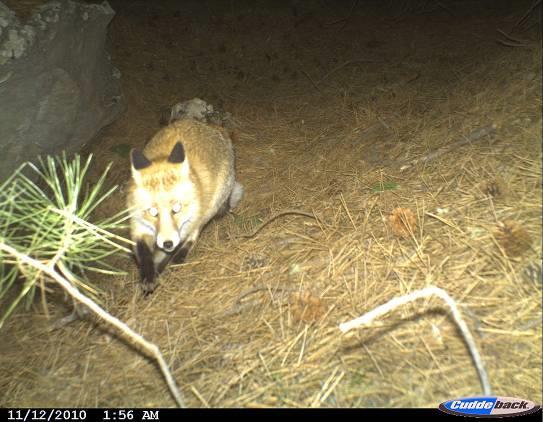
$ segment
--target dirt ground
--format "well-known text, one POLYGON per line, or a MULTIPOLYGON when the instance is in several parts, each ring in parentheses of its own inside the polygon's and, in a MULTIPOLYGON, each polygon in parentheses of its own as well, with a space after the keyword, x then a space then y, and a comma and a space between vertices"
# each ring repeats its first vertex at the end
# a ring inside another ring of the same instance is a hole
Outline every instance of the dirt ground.
MULTIPOLYGON (((411 6, 409 2, 339 2, 335 7, 325 2, 260 2, 254 7, 223 2, 185 3, 183 10, 173 2, 111 1, 117 14, 110 27, 111 57, 121 73, 127 111, 88 146, 100 168, 113 161, 110 183, 120 184, 122 192, 99 211, 106 215, 122 209, 129 174, 128 147, 140 147, 158 130, 161 109, 196 96, 233 114, 238 179, 245 187, 245 197, 236 212, 210 224, 185 264, 167 269, 156 292, 147 299, 141 296, 135 265, 129 258, 118 257, 128 276, 94 279, 104 291, 104 304, 108 310, 161 347, 189 406, 234 407, 434 407, 447 399, 482 394, 481 385, 468 350, 446 307, 438 300, 420 300, 397 309, 374 324, 343 335, 337 326, 397 296, 431 285, 443 288, 457 301, 481 353, 495 394, 542 402, 541 151, 541 26, 536 24, 541 8, 518 22, 533 2, 516 2, 514 10, 457 9, 460 2, 442 2, 435 9, 411 6), (275 213, 286 210, 304 211, 316 217, 289 214, 278 217, 253 236, 244 238, 275 213), (407 230, 397 207, 411 209, 412 216, 407 230), (431 160, 401 168, 437 150, 431 160)), ((40 305, 14 315, 0 334, 0 406, 170 407, 175 404, 156 365, 115 336, 85 320, 51 331, 54 320, 70 312, 63 303, 50 303, 54 318, 47 319, 40 305)))

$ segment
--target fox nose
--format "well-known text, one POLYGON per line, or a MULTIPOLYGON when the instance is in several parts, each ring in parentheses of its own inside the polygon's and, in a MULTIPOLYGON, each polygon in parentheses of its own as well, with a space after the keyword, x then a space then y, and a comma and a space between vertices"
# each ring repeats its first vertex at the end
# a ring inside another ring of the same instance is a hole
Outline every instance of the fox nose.
POLYGON ((166 251, 171 251, 173 248, 173 242, 169 240, 165 241, 164 240, 163 247, 166 251))

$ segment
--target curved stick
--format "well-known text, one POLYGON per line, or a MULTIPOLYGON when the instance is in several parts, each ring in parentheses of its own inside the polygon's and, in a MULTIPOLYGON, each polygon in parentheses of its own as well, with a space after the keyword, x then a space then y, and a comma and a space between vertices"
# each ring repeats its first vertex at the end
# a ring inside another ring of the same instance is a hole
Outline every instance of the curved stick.
POLYGON ((491 395, 491 386, 483 362, 471 333, 460 312, 454 300, 449 296, 447 292, 434 286, 431 286, 403 296, 397 297, 365 314, 360 317, 339 325, 340 330, 344 333, 354 328, 368 324, 375 319, 403 305, 424 297, 436 296, 445 302, 451 311, 453 318, 457 325, 467 345, 470 352, 479 376, 483 389, 483 393, 487 396, 491 395))

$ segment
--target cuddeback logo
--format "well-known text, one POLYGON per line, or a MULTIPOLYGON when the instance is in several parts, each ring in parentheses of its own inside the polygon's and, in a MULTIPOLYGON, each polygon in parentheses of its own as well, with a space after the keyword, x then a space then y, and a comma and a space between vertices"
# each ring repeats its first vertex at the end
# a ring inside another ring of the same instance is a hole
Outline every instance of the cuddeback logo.
POLYGON ((463 398, 450 400, 439 405, 439 410, 447 413, 461 416, 484 417, 499 417, 518 416, 535 412, 539 410, 540 406, 530 401, 516 398, 506 397, 474 397, 470 398, 463 398))

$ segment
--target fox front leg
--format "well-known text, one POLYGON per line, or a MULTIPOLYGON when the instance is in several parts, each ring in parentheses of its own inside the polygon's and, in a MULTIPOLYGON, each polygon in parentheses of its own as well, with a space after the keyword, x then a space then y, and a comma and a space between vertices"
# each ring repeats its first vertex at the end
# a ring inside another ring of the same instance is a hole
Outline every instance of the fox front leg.
POLYGON ((154 259, 158 274, 162 273, 168 264, 172 262, 175 264, 182 264, 189 252, 192 246, 192 243, 188 244, 186 243, 177 248, 173 253, 167 254, 160 251, 155 252, 155 257, 154 259))
POLYGON ((180 247, 175 251, 172 260, 175 264, 183 264, 194 243, 190 241, 187 241, 180 247))
POLYGON ((136 256, 138 265, 140 272, 140 276, 142 284, 143 291, 145 295, 152 293, 156 287, 156 283, 155 281, 156 277, 155 264, 153 258, 153 254, 146 243, 142 239, 136 243, 136 256))
POLYGON ((182 244, 174 253, 172 259, 175 264, 179 264, 183 263, 195 244, 200 232, 199 228, 198 230, 194 230, 182 244))

